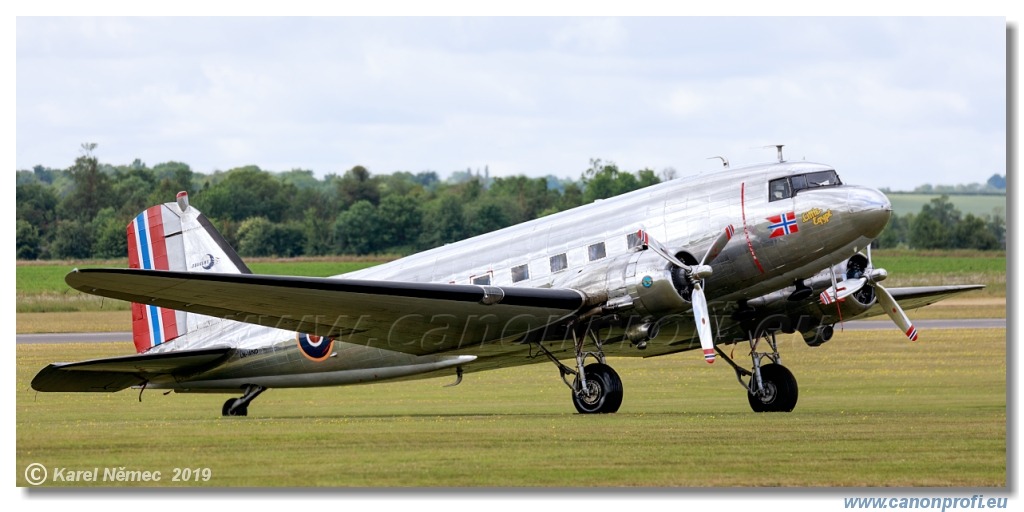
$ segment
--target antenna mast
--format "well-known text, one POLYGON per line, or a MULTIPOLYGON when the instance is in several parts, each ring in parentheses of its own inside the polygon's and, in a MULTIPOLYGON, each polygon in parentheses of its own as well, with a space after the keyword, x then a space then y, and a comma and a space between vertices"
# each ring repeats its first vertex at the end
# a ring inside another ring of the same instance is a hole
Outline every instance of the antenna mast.
POLYGON ((713 156, 706 159, 719 159, 722 161, 724 169, 725 168, 729 168, 730 165, 728 159, 724 157, 720 156, 713 156))

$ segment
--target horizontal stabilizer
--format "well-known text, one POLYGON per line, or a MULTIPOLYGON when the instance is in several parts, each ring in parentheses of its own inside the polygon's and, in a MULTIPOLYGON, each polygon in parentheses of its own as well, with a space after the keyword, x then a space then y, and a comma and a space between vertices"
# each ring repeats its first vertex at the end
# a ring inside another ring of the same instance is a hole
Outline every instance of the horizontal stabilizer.
POLYGON ((232 349, 225 347, 220 348, 125 356, 90 360, 72 363, 58 363, 50 364, 36 375, 31 384, 36 391, 70 392, 114 392, 136 385, 140 385, 156 376, 192 373, 211 366, 224 359, 232 349))

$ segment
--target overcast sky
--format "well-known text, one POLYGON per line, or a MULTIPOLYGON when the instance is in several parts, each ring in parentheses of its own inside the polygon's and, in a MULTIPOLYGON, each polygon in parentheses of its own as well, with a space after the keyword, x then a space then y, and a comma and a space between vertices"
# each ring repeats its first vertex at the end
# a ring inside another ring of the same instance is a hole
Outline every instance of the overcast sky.
POLYGON ((373 173, 433 170, 442 173, 488 166, 492 176, 518 174, 578 177, 593 157, 615 162, 624 170, 675 168, 681 175, 717 169, 714 155, 727 156, 735 166, 774 159, 774 152, 763 145, 786 144, 786 157, 835 164, 845 181, 906 190, 923 183, 981 183, 994 173, 1006 173, 1006 21, 999 18, 18 18, 16 22, 16 166, 23 170, 38 164, 62 169, 73 163, 82 142, 98 142, 97 156, 106 163, 182 161, 205 173, 254 163, 266 170, 312 169, 320 176, 363 164, 373 173))

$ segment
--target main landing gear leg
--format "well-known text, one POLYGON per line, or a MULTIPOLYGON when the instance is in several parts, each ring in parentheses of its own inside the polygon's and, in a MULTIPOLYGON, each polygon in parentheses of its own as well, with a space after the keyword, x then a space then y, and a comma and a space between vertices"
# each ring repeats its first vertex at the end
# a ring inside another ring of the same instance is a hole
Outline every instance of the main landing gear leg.
POLYGON ((231 398, 226 401, 222 408, 222 416, 247 416, 247 410, 248 404, 260 394, 268 388, 256 385, 246 385, 243 396, 238 398, 231 398))
POLYGON ((623 396, 623 386, 620 378, 614 370, 606 364, 601 342, 594 332, 587 330, 585 334, 576 328, 572 328, 576 365, 575 370, 560 362, 542 343, 537 343, 541 350, 559 369, 562 380, 572 391, 572 400, 578 412, 583 414, 610 413, 618 412, 623 396), (584 351, 587 333, 596 347, 596 351, 584 351), (587 357, 592 357, 598 361, 585 365, 587 357), (575 377, 571 383, 568 379, 568 374, 575 377))
POLYGON ((716 350, 735 371, 739 382, 747 391, 748 401, 753 412, 791 412, 795 407, 798 397, 797 383, 792 373, 782 365, 774 332, 762 333, 760 338, 752 336, 750 340, 750 353, 754 369, 749 371, 740 367, 727 356, 717 345, 716 350), (758 352, 758 345, 762 339, 769 345, 771 352, 758 352), (765 358, 770 360, 770 364, 762 364, 765 358), (746 383, 743 377, 748 377, 746 383))

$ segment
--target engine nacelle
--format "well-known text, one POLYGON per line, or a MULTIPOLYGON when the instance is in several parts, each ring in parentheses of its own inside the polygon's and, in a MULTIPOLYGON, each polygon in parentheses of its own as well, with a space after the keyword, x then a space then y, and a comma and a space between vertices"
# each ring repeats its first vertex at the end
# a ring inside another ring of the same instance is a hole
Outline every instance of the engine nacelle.
POLYGON ((684 271, 671 265, 658 255, 648 251, 632 254, 624 264, 609 266, 607 270, 608 299, 605 305, 606 312, 615 312, 647 319, 656 319, 686 311, 691 307, 689 299, 690 287, 684 271))
MULTIPOLYGON (((807 300, 807 297, 820 297, 821 293, 832 286, 833 276, 831 268, 803 280, 801 287, 793 286, 747 301, 748 310, 740 310, 736 315, 743 325, 744 331, 775 330, 788 333, 800 332, 809 345, 817 346, 831 338, 832 332, 828 327, 845 319, 850 319, 863 313, 876 304, 877 300, 874 288, 870 282, 864 284, 858 291, 835 302, 824 304, 819 300, 807 300), (810 291, 801 299, 792 299, 801 288, 810 291)), ((868 260, 864 255, 857 254, 835 266, 835 278, 840 286, 845 282, 852 285, 867 274, 868 260)), ((877 269, 871 272, 872 279, 884 278, 884 271, 877 269)))
POLYGON ((833 323, 845 319, 852 318, 865 312, 877 302, 877 298, 873 286, 869 283, 863 286, 860 290, 838 301, 838 303, 824 304, 818 303, 818 307, 822 314, 822 323, 833 323))
MULTIPOLYGON (((878 301, 873 287, 869 281, 863 285, 858 291, 840 300, 837 307, 836 303, 826 304, 818 303, 823 315, 823 323, 827 323, 825 316, 834 317, 834 321, 838 321, 842 318, 851 318, 865 312, 878 301)), ((867 276, 868 259, 862 254, 855 254, 846 261, 837 266, 836 273, 837 277, 844 276, 848 283, 852 283, 861 278, 867 276)), ((826 286, 831 286, 832 272, 827 271, 817 274, 814 279, 819 282, 825 278, 829 279, 826 286)), ((883 274, 880 279, 884 279, 884 271, 877 272, 883 274)))

